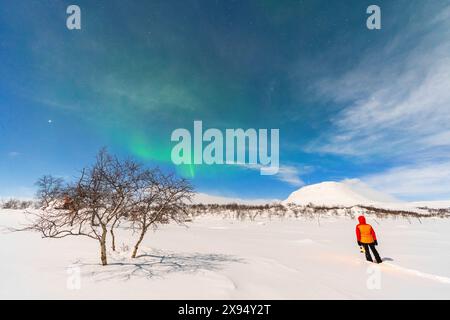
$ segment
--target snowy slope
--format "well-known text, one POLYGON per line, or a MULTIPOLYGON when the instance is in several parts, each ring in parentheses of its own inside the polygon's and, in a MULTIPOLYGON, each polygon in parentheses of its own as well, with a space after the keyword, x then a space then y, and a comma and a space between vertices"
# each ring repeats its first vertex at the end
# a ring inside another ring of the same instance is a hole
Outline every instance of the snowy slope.
MULTIPOLYGON (((260 220, 255 222, 206 217, 190 223, 189 228, 170 224, 145 238, 140 257, 135 260, 129 258, 129 248, 122 244, 132 242, 128 234, 119 232, 119 253, 109 253, 111 265, 103 267, 99 265, 97 242, 82 238, 44 239, 33 233, 0 233, 0 299, 22 298, 31 299, 113 299, 341 299, 450 299, 450 256, 445 254, 449 247, 450 220, 429 218, 421 221, 389 220, 368 218, 368 222, 375 226, 379 239, 379 251, 386 261, 379 266, 365 262, 355 243, 354 228, 356 221, 345 217, 321 219, 321 223, 309 220, 260 220), (80 274, 80 288, 73 287, 71 277, 80 274), (379 279, 377 287, 371 285, 374 274, 379 279)), ((24 222, 24 216, 16 211, 0 210, 0 225, 11 227, 24 222)))

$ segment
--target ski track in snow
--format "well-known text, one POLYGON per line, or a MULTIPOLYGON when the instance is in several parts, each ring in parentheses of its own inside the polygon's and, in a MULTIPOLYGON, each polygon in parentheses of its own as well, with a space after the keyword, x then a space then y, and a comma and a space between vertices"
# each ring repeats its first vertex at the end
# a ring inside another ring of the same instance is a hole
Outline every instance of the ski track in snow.
POLYGON ((233 291, 237 289, 237 285, 236 284, 230 277, 220 273, 213 271, 202 269, 197 273, 201 276, 207 279, 211 284, 220 289, 228 292, 233 291))
POLYGON ((405 268, 395 264, 387 262, 383 262, 383 265, 389 266, 390 267, 397 271, 416 276, 422 278, 435 281, 446 284, 450 284, 450 278, 448 277, 426 273, 422 272, 418 270, 405 268))

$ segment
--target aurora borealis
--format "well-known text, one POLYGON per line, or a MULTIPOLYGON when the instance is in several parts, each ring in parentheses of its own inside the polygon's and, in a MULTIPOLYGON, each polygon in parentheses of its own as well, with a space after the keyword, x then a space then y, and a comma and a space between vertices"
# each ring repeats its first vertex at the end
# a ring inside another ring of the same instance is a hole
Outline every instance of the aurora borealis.
POLYGON ((324 181, 357 178, 404 199, 438 199, 450 197, 450 136, 446 124, 450 119, 450 67, 450 6, 444 2, 376 1, 382 11, 382 30, 371 31, 366 28, 366 8, 374 1, 325 1, 321 0, 199 1, 18 1, 2 1, 0 16, 0 196, 28 196, 33 193, 33 183, 39 175, 50 173, 69 178, 84 165, 90 162, 99 148, 103 146, 122 156, 132 156, 149 165, 156 165, 192 179, 199 191, 244 198, 283 198, 302 185, 324 181), (191 128, 196 119, 209 128, 280 128, 280 173, 275 176, 261 176, 258 170, 241 166, 219 165, 192 165, 174 166, 169 158, 173 144, 170 140, 171 132, 178 128, 191 128), (82 30, 66 29, 66 7, 76 3, 82 11, 82 30))

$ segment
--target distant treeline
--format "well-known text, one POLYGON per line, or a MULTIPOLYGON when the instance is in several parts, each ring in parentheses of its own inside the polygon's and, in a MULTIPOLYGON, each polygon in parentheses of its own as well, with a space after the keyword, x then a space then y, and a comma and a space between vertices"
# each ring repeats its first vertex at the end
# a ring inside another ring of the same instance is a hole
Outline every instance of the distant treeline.
MULTIPOLYGON (((318 218, 322 215, 335 216, 348 216, 354 219, 356 214, 368 214, 373 215, 379 218, 388 217, 421 218, 437 217, 444 218, 450 217, 450 208, 443 208, 439 209, 424 207, 417 207, 427 213, 420 213, 412 211, 402 210, 394 210, 361 205, 357 206, 321 206, 312 204, 304 205, 274 203, 261 205, 250 205, 231 203, 229 204, 193 204, 189 205, 189 211, 192 218, 211 215, 242 220, 254 220, 258 218, 318 218)), ((10 199, 0 203, 0 208, 21 210, 26 209, 39 209, 43 205, 39 201, 10 199)))
POLYGON ((423 218, 436 217, 445 218, 450 217, 450 208, 444 209, 433 209, 425 207, 417 208, 426 212, 420 213, 412 211, 387 209, 368 206, 321 206, 312 204, 304 205, 275 203, 262 205, 250 205, 231 203, 233 204, 194 204, 190 206, 190 210, 192 217, 212 215, 243 220, 249 219, 253 221, 258 218, 300 218, 302 217, 314 219, 320 219, 320 216, 348 216, 352 218, 360 214, 368 214, 373 215, 379 218, 392 217, 416 218, 418 219, 423 218))
POLYGON ((0 202, 0 208, 3 209, 12 209, 19 210, 32 208, 37 209, 41 206, 39 204, 37 201, 29 200, 21 200, 12 198, 12 199, 5 200, 0 202))

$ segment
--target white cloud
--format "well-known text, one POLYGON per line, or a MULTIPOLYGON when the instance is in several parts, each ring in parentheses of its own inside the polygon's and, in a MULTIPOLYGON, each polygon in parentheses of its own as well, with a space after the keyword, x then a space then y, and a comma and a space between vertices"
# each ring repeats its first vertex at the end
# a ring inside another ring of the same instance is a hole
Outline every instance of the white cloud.
POLYGON ((279 180, 287 183, 293 186, 299 187, 305 185, 304 181, 300 178, 300 171, 297 167, 291 166, 280 166, 279 170, 275 178, 279 180))
POLYGON ((393 168, 381 173, 360 178, 369 185, 374 186, 385 192, 406 200, 445 200, 450 199, 450 163, 442 163, 440 164, 433 163, 429 164, 422 164, 414 166, 406 166, 393 168))
MULTIPOLYGON (((392 152, 396 155, 403 154, 413 151, 430 152, 436 145, 450 147, 450 139, 448 139, 448 126, 450 120, 450 47, 450 42, 445 45, 447 52, 445 57, 435 52, 430 56, 424 55, 422 59, 410 59, 403 67, 408 71, 399 71, 395 74, 391 74, 392 69, 378 76, 379 82, 372 85, 366 82, 364 91, 356 92, 360 89, 355 86, 353 91, 348 88, 343 88, 337 93, 336 100, 356 98, 356 102, 348 102, 351 104, 341 112, 334 121, 334 129, 332 133, 324 137, 317 151, 345 154, 363 155, 377 153, 384 150, 392 152)), ((346 75, 334 84, 338 89, 343 84, 353 87, 352 83, 359 83, 364 84, 364 78, 357 71, 346 75)), ((386 68, 396 68, 389 64, 386 68)))
POLYGON ((352 156, 357 159, 382 159, 394 166, 386 171, 360 178, 372 186, 405 199, 431 199, 450 198, 450 20, 447 19, 450 14, 449 5, 435 17, 406 26, 402 30, 382 47, 362 57, 357 66, 340 76, 323 79, 314 86, 317 94, 337 105, 346 106, 332 120, 332 125, 323 135, 308 147, 306 151, 352 156))
MULTIPOLYGON (((293 186, 299 187, 305 185, 304 181, 299 176, 308 172, 312 169, 309 167, 305 167, 302 169, 297 166, 281 165, 279 169, 277 174, 269 176, 274 178, 278 180, 289 184, 293 186)), ((243 164, 237 163, 241 167, 247 169, 260 171, 263 165, 257 164, 243 164)))
MULTIPOLYGON (((370 54, 363 57, 357 66, 342 75, 321 80, 316 86, 317 93, 321 96, 330 99, 336 104, 348 105, 333 119, 331 129, 307 150, 329 153, 363 156, 375 155, 411 157, 412 153, 434 154, 436 147, 445 147, 450 149, 450 143, 448 125, 450 121, 450 27, 449 19, 437 18, 414 28, 406 28, 383 47, 370 54)), ((440 14, 445 17, 450 11, 450 5, 440 14)))

